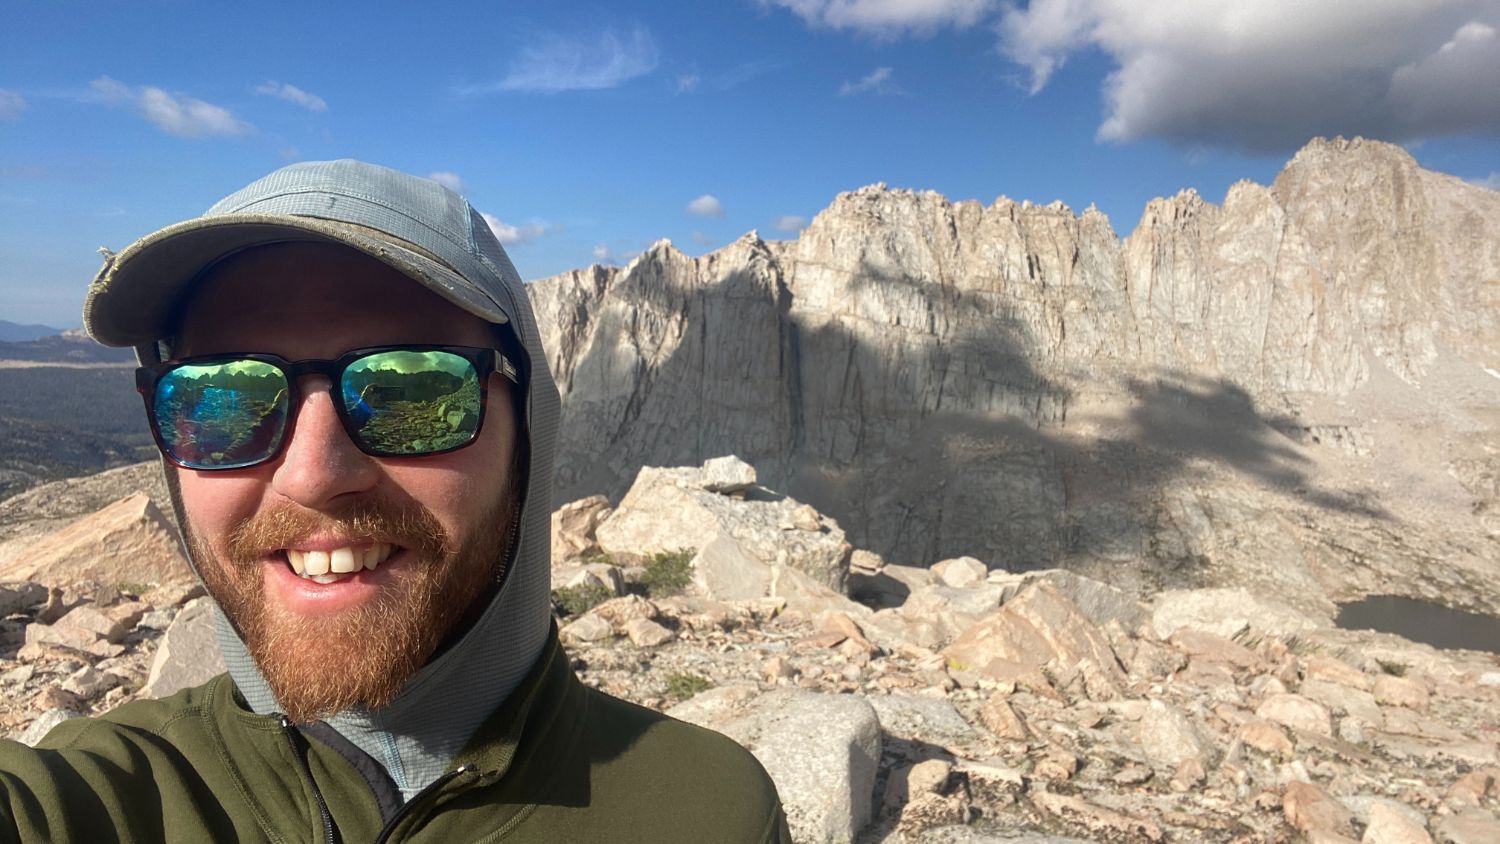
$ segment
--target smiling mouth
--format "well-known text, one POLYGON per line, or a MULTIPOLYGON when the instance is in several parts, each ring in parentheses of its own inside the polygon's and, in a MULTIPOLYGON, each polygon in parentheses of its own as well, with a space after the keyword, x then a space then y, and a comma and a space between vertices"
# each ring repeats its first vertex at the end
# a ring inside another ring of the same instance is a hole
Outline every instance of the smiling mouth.
POLYGON ((301 550, 290 548, 282 549, 293 572, 301 578, 321 584, 329 584, 350 578, 362 571, 373 571, 400 548, 389 543, 377 542, 367 546, 346 546, 328 550, 301 550))

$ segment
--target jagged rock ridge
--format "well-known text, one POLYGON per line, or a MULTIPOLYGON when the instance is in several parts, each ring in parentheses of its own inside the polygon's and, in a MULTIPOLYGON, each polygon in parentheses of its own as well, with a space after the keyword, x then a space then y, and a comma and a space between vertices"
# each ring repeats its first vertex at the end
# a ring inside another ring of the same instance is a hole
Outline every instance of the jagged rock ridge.
POLYGON ((1422 169, 1400 148, 1368 140, 1311 142, 1268 187, 1242 181, 1215 207, 1191 191, 1150 203, 1134 232, 1121 240, 1101 213, 999 200, 989 206, 878 186, 842 194, 793 242, 766 242, 753 233, 696 260, 661 242, 624 268, 589 267, 529 285, 566 408, 559 462, 560 501, 602 491, 616 500, 641 465, 682 465, 733 452, 752 461, 764 481, 836 517, 854 544, 912 564, 970 553, 995 566, 1100 568, 1153 585, 1253 585, 1329 613, 1329 599, 1382 589, 1500 609, 1500 591, 1489 584, 1496 552, 1494 424, 1500 415, 1500 231, 1500 194, 1422 169))

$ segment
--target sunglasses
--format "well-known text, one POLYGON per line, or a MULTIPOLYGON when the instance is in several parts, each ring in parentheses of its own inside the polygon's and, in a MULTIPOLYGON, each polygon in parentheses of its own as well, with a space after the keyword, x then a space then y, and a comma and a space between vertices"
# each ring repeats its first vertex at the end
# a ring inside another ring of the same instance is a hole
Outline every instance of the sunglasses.
POLYGON ((424 345, 375 347, 353 350, 333 359, 288 360, 271 354, 242 354, 193 357, 137 368, 135 385, 144 398, 153 435, 162 454, 176 466, 197 470, 243 469, 275 459, 285 445, 300 403, 299 379, 308 374, 326 375, 329 393, 345 431, 361 452, 378 457, 414 457, 445 453, 471 444, 479 434, 485 411, 488 375, 497 371, 519 385, 517 369, 498 349, 458 346, 424 345))

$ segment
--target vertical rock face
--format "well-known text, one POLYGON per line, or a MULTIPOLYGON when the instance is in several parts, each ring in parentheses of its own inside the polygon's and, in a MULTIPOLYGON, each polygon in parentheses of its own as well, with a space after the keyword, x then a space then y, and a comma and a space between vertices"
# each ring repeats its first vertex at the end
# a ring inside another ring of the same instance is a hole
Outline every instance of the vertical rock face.
POLYGON ((1240 182, 1217 207, 1190 191, 1150 203, 1133 233, 1121 240, 1101 213, 999 199, 991 206, 875 186, 840 195, 794 242, 765 242, 753 233, 696 260, 660 242, 626 267, 577 271, 529 285, 566 408, 559 462, 559 501, 599 492, 617 499, 641 465, 681 465, 733 453, 753 463, 762 481, 836 516, 854 543, 897 561, 926 563, 967 553, 1012 569, 1153 559, 1157 570, 1210 567, 1227 542, 1220 528, 1230 520, 1258 524, 1259 541, 1300 558, 1281 579, 1310 582, 1325 574, 1316 552, 1276 547, 1276 537, 1317 522, 1307 508, 1367 519, 1404 504, 1375 500, 1343 482, 1363 470, 1333 443, 1358 443, 1364 459, 1391 466, 1413 459, 1433 472, 1423 496, 1469 518, 1487 509, 1495 458, 1439 440, 1381 462, 1382 447, 1402 438, 1366 422, 1371 414, 1493 438, 1500 365, 1500 194, 1421 169, 1397 146, 1339 139, 1313 142, 1291 161, 1271 187, 1240 182), (1435 402, 1450 397, 1477 412, 1426 419, 1435 402), (1263 496, 1304 496, 1273 517, 1263 496), (1249 483, 1244 489, 1204 479, 1217 472, 1249 483))

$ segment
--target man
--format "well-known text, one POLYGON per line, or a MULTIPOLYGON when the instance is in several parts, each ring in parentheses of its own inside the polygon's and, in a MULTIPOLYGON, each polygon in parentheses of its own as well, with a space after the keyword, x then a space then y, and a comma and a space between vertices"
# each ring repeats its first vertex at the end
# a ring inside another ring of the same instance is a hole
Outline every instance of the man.
POLYGON ((467 202, 433 182, 352 161, 298 164, 277 171, 216 204, 204 216, 157 231, 107 259, 84 304, 85 325, 103 344, 135 346, 142 365, 137 378, 193 565, 220 608, 220 642, 229 674, 163 700, 130 703, 100 718, 65 721, 32 750, 9 742, 0 751, 0 839, 76 841, 624 841, 759 842, 791 840, 773 784, 750 755, 723 737, 586 689, 573 675, 550 620, 548 528, 558 400, 521 280, 489 228, 467 202))

